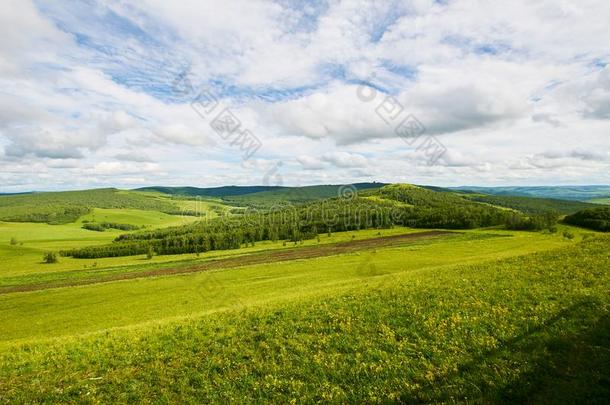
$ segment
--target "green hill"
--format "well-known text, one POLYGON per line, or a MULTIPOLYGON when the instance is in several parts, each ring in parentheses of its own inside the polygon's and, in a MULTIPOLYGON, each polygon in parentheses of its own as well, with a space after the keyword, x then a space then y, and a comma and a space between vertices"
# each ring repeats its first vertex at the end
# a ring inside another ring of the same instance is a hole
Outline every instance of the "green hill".
POLYGON ((231 197, 224 198, 224 200, 231 204, 244 205, 265 206, 269 206, 280 203, 301 203, 330 198, 341 197, 350 197, 359 191, 375 189, 386 185, 382 183, 356 183, 348 185, 321 185, 297 187, 284 187, 279 189, 254 193, 231 197))
MULTIPOLYGON (((97 258, 126 256, 142 254, 151 249, 162 255, 206 252, 222 249, 236 249, 259 242, 283 240, 297 243, 307 239, 316 239, 319 234, 373 228, 380 229, 395 226, 408 226, 414 228, 470 229, 478 227, 498 226, 504 224, 507 216, 506 210, 469 200, 452 193, 437 192, 411 185, 397 184, 367 191, 365 197, 359 197, 354 189, 341 186, 318 186, 307 188, 313 190, 313 195, 297 195, 305 200, 306 196, 315 200, 296 205, 281 205, 273 209, 242 210, 242 213, 178 227, 121 235, 112 244, 60 251, 62 255, 77 258, 97 258), (333 191, 342 196, 326 199, 321 197, 333 191), (342 195, 347 190, 349 195, 342 195)), ((259 199, 252 200, 252 195, 241 196, 249 199, 248 203, 260 206, 281 200, 277 197, 273 200, 268 194, 281 193, 284 198, 298 198, 282 190, 260 193, 259 199)))
MULTIPOLYGON (((4 296, 0 300, 11 316, 8 325, 19 332, 32 322, 31 333, 44 336, 76 323, 100 331, 43 341, 33 339, 0 352, 0 397, 8 403, 71 403, 87 401, 94 403, 289 403, 295 399, 308 403, 607 403, 610 393, 606 380, 610 372, 608 307, 610 303, 607 240, 601 238, 555 250, 469 265, 415 266, 416 271, 409 271, 408 249, 395 249, 329 259, 173 277, 165 277, 4 296), (171 317, 174 306, 187 307, 190 315, 126 328, 108 328, 112 320, 128 315, 140 322, 148 316, 171 317), (210 302, 219 302, 223 309, 212 311, 210 302), (40 319, 40 310, 58 321, 40 319), (298 274, 307 288, 292 280, 298 274), (77 310, 87 308, 87 317, 77 310)), ((439 248, 435 244, 427 256, 439 257, 439 248)), ((481 249, 471 241, 464 246, 481 249)), ((410 260, 423 256, 420 250, 410 260)))
POLYGON ((37 222, 53 224, 59 224, 73 222, 81 216, 87 214, 93 208, 119 209, 124 208, 169 212, 178 210, 178 207, 170 202, 154 197, 110 188, 78 191, 36 193, 5 196, 0 196, 0 220, 11 222, 37 222))
POLYGON ((392 184, 384 187, 379 190, 379 196, 383 198, 394 200, 415 206, 430 207, 436 207, 456 205, 474 205, 476 204, 466 199, 455 193, 442 191, 438 191, 418 186, 407 184, 392 184))
POLYGON ((487 195, 474 194, 470 195, 465 195, 465 197, 477 202, 481 202, 512 209, 520 211, 527 214, 539 214, 547 212, 555 212, 561 214, 570 214, 583 209, 595 207, 595 204, 571 200, 564 200, 544 198, 528 197, 515 196, 487 195))
POLYGON ((174 187, 152 186, 135 189, 132 191, 157 192, 170 195, 197 197, 195 196, 208 197, 218 197, 235 196, 282 189, 285 187, 277 186, 227 186, 206 188, 190 187, 174 187))

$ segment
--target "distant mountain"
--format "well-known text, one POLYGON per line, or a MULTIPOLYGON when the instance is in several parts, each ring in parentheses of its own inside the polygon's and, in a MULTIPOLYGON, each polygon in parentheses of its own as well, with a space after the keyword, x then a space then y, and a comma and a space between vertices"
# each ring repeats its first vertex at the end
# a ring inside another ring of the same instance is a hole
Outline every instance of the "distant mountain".
POLYGON ((569 200, 583 201, 610 196, 610 186, 606 185, 588 185, 584 186, 530 186, 500 187, 483 187, 471 186, 451 187, 448 189, 494 195, 513 196, 520 196, 546 198, 569 200))
POLYGON ((33 194, 37 192, 15 192, 13 193, 0 193, 0 196, 7 196, 20 195, 33 194))
POLYGON ((191 187, 178 187, 150 186, 136 189, 132 191, 158 192, 171 195, 191 196, 214 197, 236 196, 261 192, 283 189, 285 187, 277 186, 226 186, 205 188, 191 187))

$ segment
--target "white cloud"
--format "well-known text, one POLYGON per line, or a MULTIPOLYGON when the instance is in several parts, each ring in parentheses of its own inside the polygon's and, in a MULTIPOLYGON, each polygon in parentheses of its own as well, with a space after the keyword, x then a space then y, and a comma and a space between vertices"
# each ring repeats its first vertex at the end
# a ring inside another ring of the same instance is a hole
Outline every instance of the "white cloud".
POLYGON ((502 3, 479 0, 431 1, 337 1, 314 3, 237 0, 218 4, 212 2, 147 0, 137 6, 114 0, 72 5, 8 0, 0 7, 0 179, 10 190, 152 183, 207 185, 261 183, 269 169, 278 166, 285 183, 344 182, 371 179, 441 184, 588 183, 610 182, 609 159, 602 151, 610 150, 610 52, 607 46, 607 22, 610 18, 610 3, 599 0, 517 1, 502 3), (207 85, 263 143, 253 160, 242 165, 240 151, 212 131, 208 122, 193 111, 184 96, 171 91, 169 84, 185 65, 190 65, 195 91, 207 85), (379 91, 374 101, 364 102, 356 92, 364 81, 392 94, 404 108, 404 114, 413 114, 447 150, 435 166, 428 166, 423 152, 395 137, 396 120, 387 124, 375 111, 386 94, 379 91))
POLYGON ((329 162, 338 167, 345 168, 361 168, 367 165, 368 163, 367 159, 361 155, 345 152, 333 152, 322 155, 322 160, 328 162, 329 162))

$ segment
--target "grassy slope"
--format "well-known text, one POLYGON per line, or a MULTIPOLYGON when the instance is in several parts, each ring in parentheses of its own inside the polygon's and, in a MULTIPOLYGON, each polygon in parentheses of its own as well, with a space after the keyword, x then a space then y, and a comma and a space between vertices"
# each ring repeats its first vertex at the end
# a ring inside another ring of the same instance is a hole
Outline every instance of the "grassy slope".
MULTIPOLYGON (((267 402, 288 403, 294 397, 303 401, 380 402, 387 400, 409 402, 554 402, 608 403, 610 282, 607 238, 548 252, 473 265, 423 266, 411 263, 426 256, 432 260, 443 254, 456 256, 464 249, 480 252, 485 241, 470 241, 465 245, 434 246, 427 256, 419 246, 412 255, 408 249, 373 253, 364 257, 347 257, 339 262, 316 261, 316 266, 304 262, 301 269, 277 269, 275 282, 273 269, 251 269, 240 276, 249 286, 236 291, 239 301, 226 294, 222 301, 237 305, 266 290, 285 297, 274 304, 164 325, 109 332, 102 335, 11 348, 0 357, 0 397, 7 401, 178 402, 267 402), (317 285, 333 286, 322 289, 298 283, 314 279, 317 285), (306 276, 290 281, 289 277, 306 270, 306 276)), ((99 310, 116 300, 139 301, 137 308, 125 304, 112 315, 120 318, 126 312, 165 314, 167 305, 184 305, 195 296, 196 282, 211 285, 195 276, 181 280, 174 297, 153 299, 166 292, 171 279, 145 280, 146 286, 132 285, 119 295, 110 294, 115 286, 103 286, 103 290, 75 289, 71 300, 60 306, 61 295, 70 291, 55 291, 48 309, 49 300, 27 295, 13 297, 20 325, 40 335, 40 328, 62 329, 59 315, 69 310, 81 317, 63 321, 99 324, 99 310), (53 326, 37 311, 58 319, 53 326), (89 299, 88 307, 81 307, 79 299, 89 299)), ((530 234, 522 250, 514 246, 497 247, 505 253, 493 256, 493 246, 486 246, 491 256, 501 257, 534 248, 538 234, 530 234)), ((196 305, 208 306, 207 286, 196 305)), ((495 241, 516 241, 520 238, 502 238, 495 241)), ((233 286, 227 278, 222 284, 233 286)))
POLYGON ((323 292, 337 293, 364 277, 373 269, 380 274, 419 271, 426 268, 445 267, 461 263, 473 263, 555 248, 570 243, 558 235, 544 235, 536 233, 494 231, 472 231, 461 236, 422 242, 400 248, 387 248, 315 259, 260 265, 179 276, 148 278, 78 287, 0 295, 0 311, 4 320, 0 341, 61 336, 68 334, 94 332, 102 329, 174 317, 191 316, 239 305, 252 305, 272 301, 280 301, 323 292), (514 236, 488 238, 485 234, 514 236))
POLYGON ((255 253, 292 249, 296 247, 309 247, 351 241, 353 236, 362 239, 375 238, 379 236, 388 236, 418 232, 423 229, 396 227, 391 229, 377 230, 362 230, 357 232, 336 232, 329 237, 325 235, 321 236, 320 241, 312 240, 306 240, 296 246, 292 243, 275 242, 269 241, 260 242, 253 246, 243 247, 238 249, 211 251, 200 255, 192 254, 170 255, 156 256, 149 260, 143 255, 127 257, 94 259, 82 259, 60 258, 60 262, 52 265, 45 265, 38 263, 41 257, 35 256, 21 268, 6 269, 0 272, 0 294, 3 287, 62 281, 67 281, 86 279, 113 274, 139 272, 170 267, 183 267, 195 265, 211 260, 242 256, 255 253), (98 264, 93 267, 94 262, 98 264))
POLYGON ((145 194, 112 189, 89 190, 60 192, 38 193, 7 196, 0 196, 0 220, 22 222, 43 222, 57 224, 70 223, 77 219, 92 208, 127 208, 169 212, 178 208, 168 200, 145 194))
POLYGON ((195 199, 178 199, 172 200, 181 210, 194 212, 200 217, 207 219, 211 219, 219 216, 220 215, 227 215, 231 207, 226 205, 219 199, 205 199, 197 198, 195 199))
MULTIPOLYGON (((128 209, 102 209, 94 208, 91 213, 84 216, 74 223, 59 225, 52 225, 37 223, 18 223, 0 222, 0 259, 2 263, 0 270, 0 278, 10 276, 40 272, 42 273, 81 269, 86 265, 91 267, 96 260, 79 260, 68 258, 61 258, 59 264, 47 265, 41 264, 43 251, 56 250, 109 243, 117 236, 127 232, 116 230, 109 230, 105 232, 97 232, 81 229, 83 220, 95 220, 99 222, 116 222, 151 227, 161 227, 185 224, 195 221, 198 217, 169 215, 159 212, 128 209), (10 245, 10 240, 14 236, 20 244, 14 246, 10 245)), ((98 260, 98 266, 106 266, 133 263, 137 263, 141 257, 129 259, 123 258, 116 260, 98 260)))

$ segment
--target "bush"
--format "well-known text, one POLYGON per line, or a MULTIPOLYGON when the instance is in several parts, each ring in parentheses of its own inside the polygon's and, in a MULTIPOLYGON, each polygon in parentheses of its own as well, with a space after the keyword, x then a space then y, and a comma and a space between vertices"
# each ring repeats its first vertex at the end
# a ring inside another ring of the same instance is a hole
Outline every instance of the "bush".
POLYGON ((100 224, 96 223, 89 222, 87 223, 83 223, 82 228, 88 230, 100 232, 103 232, 107 229, 100 224))
POLYGON ((566 231, 563 231, 563 236, 564 238, 572 240, 575 236, 574 233, 568 230, 564 230, 566 231))
POLYGON ((13 245, 17 245, 19 243, 17 239, 14 237, 13 236, 10 240, 10 244, 13 245))
POLYGON ((50 264, 59 262, 58 261, 58 258, 56 253, 54 252, 46 252, 45 254, 44 252, 43 259, 44 263, 50 264))
POLYGON ((146 254, 146 258, 149 260, 152 259, 155 253, 152 247, 153 246, 149 246, 146 254))

